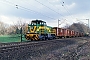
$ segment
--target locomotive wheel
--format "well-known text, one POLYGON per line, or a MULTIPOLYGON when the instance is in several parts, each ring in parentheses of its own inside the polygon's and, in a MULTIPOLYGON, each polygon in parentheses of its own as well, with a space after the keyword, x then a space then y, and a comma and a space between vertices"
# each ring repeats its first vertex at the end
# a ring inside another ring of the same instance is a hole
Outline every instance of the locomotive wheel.
POLYGON ((27 37, 25 38, 28 40, 31 38, 27 37))
POLYGON ((43 37, 43 40, 45 40, 45 37, 43 37))

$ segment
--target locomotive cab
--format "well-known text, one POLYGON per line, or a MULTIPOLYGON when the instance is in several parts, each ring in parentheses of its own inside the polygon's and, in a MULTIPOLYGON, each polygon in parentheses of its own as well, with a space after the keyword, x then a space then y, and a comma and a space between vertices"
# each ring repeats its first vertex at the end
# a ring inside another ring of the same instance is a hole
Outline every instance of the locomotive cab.
POLYGON ((37 29, 41 26, 46 26, 46 22, 45 22, 41 20, 34 20, 30 22, 32 23, 30 24, 28 24, 28 32, 31 33, 38 33, 37 29))

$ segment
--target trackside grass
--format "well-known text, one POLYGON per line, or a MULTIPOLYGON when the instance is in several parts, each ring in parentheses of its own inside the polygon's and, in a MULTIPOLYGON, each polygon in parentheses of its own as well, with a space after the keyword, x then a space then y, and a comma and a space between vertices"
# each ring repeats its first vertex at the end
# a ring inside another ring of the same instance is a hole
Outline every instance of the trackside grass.
MULTIPOLYGON (((4 43, 15 42, 21 42, 21 37, 18 33, 17 35, 1 35, 0 38, 0 43, 4 43)), ((22 40, 25 41, 27 40, 25 39, 23 35, 22 38, 23 36, 22 40)))

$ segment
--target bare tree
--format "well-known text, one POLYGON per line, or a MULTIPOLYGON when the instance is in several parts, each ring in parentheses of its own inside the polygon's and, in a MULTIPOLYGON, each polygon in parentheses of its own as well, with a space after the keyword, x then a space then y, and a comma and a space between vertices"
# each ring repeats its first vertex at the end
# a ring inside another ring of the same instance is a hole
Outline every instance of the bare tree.
POLYGON ((5 23, 0 21, 0 35, 11 34, 20 34, 21 29, 22 27, 22 33, 25 34, 27 23, 20 20, 18 21, 17 21, 16 25, 14 22, 14 25, 10 25, 10 27, 7 23, 6 25, 5 23))
MULTIPOLYGON (((70 26, 69 27, 68 29, 73 30, 80 32, 83 32, 85 35, 87 33, 87 28, 89 28, 85 25, 81 23, 74 23, 70 26)), ((88 32, 90 32, 90 28, 89 31, 88 32)))
POLYGON ((18 34, 20 34, 21 30, 22 27, 22 33, 25 34, 27 23, 20 20, 19 21, 18 20, 16 24, 14 24, 15 32, 18 34))
POLYGON ((4 24, 4 23, 0 21, 0 35, 4 35, 6 32, 6 24, 4 24))

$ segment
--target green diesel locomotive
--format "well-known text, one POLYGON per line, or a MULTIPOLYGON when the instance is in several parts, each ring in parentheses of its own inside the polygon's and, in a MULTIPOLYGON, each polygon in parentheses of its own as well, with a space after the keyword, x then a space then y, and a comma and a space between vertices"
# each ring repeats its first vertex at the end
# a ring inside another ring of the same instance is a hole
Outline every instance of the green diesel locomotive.
POLYGON ((46 22, 41 20, 33 20, 32 19, 31 24, 28 24, 27 31, 25 35, 25 38, 28 40, 40 40, 53 39, 55 38, 55 33, 56 33, 55 29, 52 28, 54 27, 47 26, 46 22))

